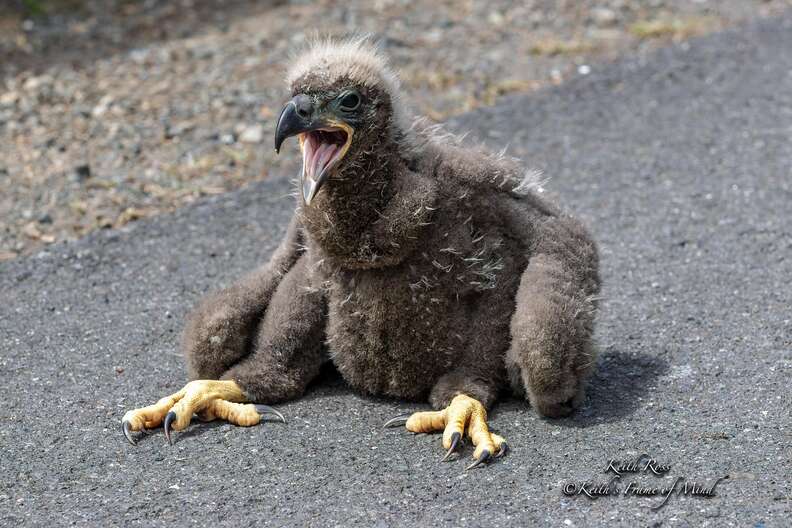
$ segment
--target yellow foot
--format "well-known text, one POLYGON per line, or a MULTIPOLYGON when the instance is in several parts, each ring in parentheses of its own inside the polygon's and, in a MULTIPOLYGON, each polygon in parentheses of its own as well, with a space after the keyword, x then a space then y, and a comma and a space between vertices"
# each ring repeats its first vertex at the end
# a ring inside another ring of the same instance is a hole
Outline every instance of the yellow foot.
POLYGON ((507 452, 508 446, 504 438, 489 431, 487 423, 487 415, 486 410, 480 402, 466 395, 456 395, 448 407, 440 411, 418 412, 414 413, 408 417, 402 416, 389 420, 383 427, 390 427, 404 424, 407 430, 416 433, 426 433, 443 431, 442 445, 448 451, 442 461, 448 460, 458 447, 466 432, 475 447, 473 455, 474 462, 465 469, 468 470, 492 459, 501 457, 507 452))
POLYGON ((182 430, 188 426, 195 412, 202 421, 209 421, 219 418, 240 426, 250 426, 258 424, 264 414, 273 414, 285 423, 283 415, 269 406, 257 404, 244 404, 246 398, 241 389, 233 380, 197 380, 189 383, 178 392, 161 399, 153 405, 126 412, 122 419, 122 431, 131 444, 137 444, 131 433, 135 431, 144 431, 164 424, 165 437, 172 445, 171 430, 182 430))

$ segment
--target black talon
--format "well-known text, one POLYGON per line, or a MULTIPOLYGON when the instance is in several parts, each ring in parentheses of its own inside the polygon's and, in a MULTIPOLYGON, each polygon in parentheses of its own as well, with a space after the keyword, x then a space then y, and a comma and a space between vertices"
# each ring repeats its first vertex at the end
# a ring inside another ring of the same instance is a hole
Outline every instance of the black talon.
POLYGON ((165 435, 169 445, 173 445, 171 434, 171 426, 172 422, 176 420, 177 416, 174 411, 169 411, 166 416, 164 422, 164 429, 165 435))
POLYGON ((442 462, 448 460, 451 455, 455 452, 461 438, 461 434, 458 432, 453 432, 451 438, 451 444, 446 454, 441 461, 442 462))
POLYGON ((269 414, 273 415, 280 419, 283 424, 287 423, 285 417, 280 412, 273 408, 269 406, 262 404, 254 404, 254 407, 257 412, 262 415, 269 414))
POLYGON ((508 452, 509 448, 508 444, 505 442, 503 442, 500 447, 498 451, 495 455, 495 458, 499 458, 503 456, 508 452))
POLYGON ((491 458, 491 454, 488 450, 484 450, 476 461, 472 463, 472 464, 465 468, 466 471, 474 468, 485 462, 491 458))
POLYGON ((402 414, 390 419, 383 425, 383 429, 385 428, 394 427, 406 424, 408 419, 411 414, 402 414))
POLYGON ((122 429, 125 436, 129 443, 135 446, 136 442, 132 436, 131 431, 131 427, 129 422, 125 420, 125 421, 122 422, 122 429))

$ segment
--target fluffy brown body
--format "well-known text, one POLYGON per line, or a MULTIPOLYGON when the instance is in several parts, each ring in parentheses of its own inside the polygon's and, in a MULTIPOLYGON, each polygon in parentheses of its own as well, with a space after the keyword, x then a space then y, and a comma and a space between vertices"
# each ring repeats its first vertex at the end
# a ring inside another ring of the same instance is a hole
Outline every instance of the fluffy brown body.
POLYGON ((465 144, 418 121, 407 125, 397 92, 397 81, 376 52, 360 42, 314 50, 295 66, 290 79, 293 95, 310 101, 319 112, 352 86, 364 102, 347 120, 354 131, 348 151, 308 206, 301 197, 281 245, 267 264, 231 286, 208 296, 190 316, 182 342, 192 379, 233 379, 250 402, 271 403, 299 397, 326 361, 332 361, 350 386, 362 392, 412 400, 428 400, 437 410, 446 407, 456 395, 468 395, 489 408, 505 389, 524 395, 543 416, 564 416, 583 400, 584 382, 595 361, 592 340, 599 282, 596 245, 580 223, 534 193, 533 182, 514 161, 465 144))
POLYGON ((298 206, 284 240, 270 262, 235 285, 211 295, 192 313, 184 338, 184 349, 193 379, 234 379, 252 402, 269 403, 299 397, 325 361, 332 361, 349 385, 361 392, 413 400, 429 399, 435 409, 447 406, 455 394, 466 394, 490 407, 502 391, 509 388, 527 396, 538 412, 552 417, 568 414, 583 397, 584 381, 594 362, 592 336, 599 284, 596 246, 581 224, 531 192, 515 191, 523 181, 517 163, 459 143, 421 127, 410 129, 411 138, 388 134, 359 134, 378 143, 353 144, 347 156, 364 162, 342 166, 308 208, 298 206), (377 155, 359 156, 361 149, 377 155))

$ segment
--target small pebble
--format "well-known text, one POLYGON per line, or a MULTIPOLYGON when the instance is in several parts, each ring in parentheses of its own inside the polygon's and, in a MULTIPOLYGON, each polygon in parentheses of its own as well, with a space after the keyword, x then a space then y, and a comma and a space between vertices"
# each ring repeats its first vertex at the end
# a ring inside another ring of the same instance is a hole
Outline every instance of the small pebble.
POLYGON ((75 167, 74 171, 77 181, 82 182, 91 177, 91 167, 87 164, 82 164, 75 167))
POLYGON ((240 141, 244 143, 260 143, 263 139, 264 133, 262 125, 256 125, 245 128, 239 136, 240 141))
POLYGON ((603 7, 599 7, 591 10, 591 15, 592 19, 597 25, 602 26, 609 26, 614 24, 618 21, 618 17, 617 13, 613 10, 608 8, 603 7))

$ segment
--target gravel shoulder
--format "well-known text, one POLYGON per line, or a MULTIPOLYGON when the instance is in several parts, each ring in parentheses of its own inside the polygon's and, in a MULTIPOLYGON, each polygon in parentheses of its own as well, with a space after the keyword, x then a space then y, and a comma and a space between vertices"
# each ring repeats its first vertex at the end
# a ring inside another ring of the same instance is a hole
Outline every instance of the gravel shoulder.
POLYGON ((98 229, 116 227, 177 208, 200 198, 229 191, 296 167, 294 152, 278 158, 271 149, 273 122, 286 95, 281 76, 290 56, 316 33, 339 36, 367 32, 378 38, 401 72, 415 112, 439 121, 493 103, 504 95, 530 92, 600 68, 599 64, 625 54, 643 56, 657 47, 727 27, 750 18, 775 15, 792 0, 734 0, 691 2, 687 0, 515 1, 390 0, 335 2, 182 0, 171 2, 116 0, 38 0, 51 9, 49 16, 27 19, 10 10, 0 13, 0 218, 0 261, 31 253, 56 241, 78 238, 98 229))
POLYGON ((792 273, 789 203, 792 198, 792 55, 792 12, 785 15, 608 66, 531 96, 508 96, 495 105, 453 119, 449 127, 497 147, 511 141, 512 152, 553 177, 547 188, 591 225, 602 247, 605 299, 598 330, 601 353, 584 409, 567 420, 542 420, 520 400, 504 400, 491 414, 492 425, 513 446, 510 455, 488 468, 465 473, 463 460, 440 464, 440 438, 379 429, 387 418, 412 408, 399 401, 365 398, 352 393, 329 371, 302 399, 280 406, 290 421, 245 429, 219 424, 195 425, 168 448, 160 431, 144 437, 136 448, 125 443, 118 426, 123 412, 180 388, 185 378, 182 360, 175 351, 184 314, 200 296, 266 259, 275 246, 291 210, 290 181, 284 175, 119 229, 97 231, 74 243, 55 243, 39 254, 0 263, 0 376, 4 379, 0 412, 0 520, 7 525, 282 526, 527 526, 786 526, 792 515, 789 400, 792 360, 789 277, 792 273), (644 452, 671 466, 670 476, 631 475, 623 478, 650 486, 679 476, 709 484, 726 475, 712 499, 674 496, 663 509, 651 510, 657 500, 635 497, 564 497, 565 483, 605 480, 608 459, 632 460, 644 452))

